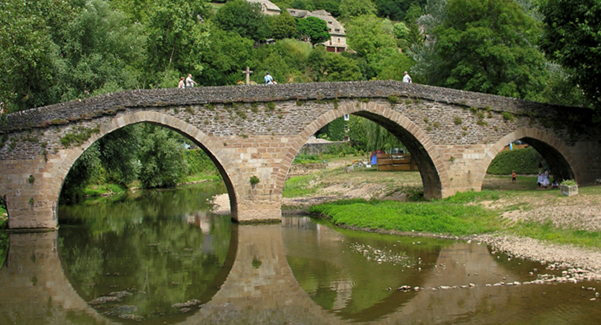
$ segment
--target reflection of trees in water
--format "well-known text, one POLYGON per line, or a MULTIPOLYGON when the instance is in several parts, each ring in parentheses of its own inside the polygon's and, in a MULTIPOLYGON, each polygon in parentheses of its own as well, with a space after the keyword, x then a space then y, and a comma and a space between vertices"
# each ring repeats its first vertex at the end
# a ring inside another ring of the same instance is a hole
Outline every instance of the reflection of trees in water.
POLYGON ((418 285, 424 282, 435 262, 441 249, 452 242, 435 239, 404 237, 353 231, 336 228, 332 228, 322 221, 312 227, 307 222, 308 218, 283 221, 283 236, 289 265, 300 286, 308 293, 312 300, 325 309, 334 311, 344 318, 360 321, 370 321, 387 314, 392 313, 401 305, 403 300, 409 300, 414 294, 399 293, 395 290, 387 291, 388 287, 396 288, 402 285, 418 285), (413 267, 408 268, 402 264, 383 263, 379 264, 374 261, 367 261, 363 254, 351 251, 349 243, 357 243, 396 253, 407 255, 407 263, 413 267), (415 240, 421 240, 420 245, 412 245, 415 240), (416 271, 416 267, 422 267, 422 272, 416 271))
POLYGON ((192 299, 199 299, 205 302, 210 298, 202 295, 216 285, 214 281, 224 265, 229 250, 231 233, 229 216, 207 216, 201 209, 206 209, 206 198, 213 195, 193 188, 174 191, 148 191, 139 197, 116 203, 62 207, 61 212, 61 222, 78 226, 63 226, 59 233, 60 252, 65 270, 73 285, 85 300, 89 301, 114 291, 126 290, 134 294, 125 298, 118 304, 129 304, 138 306, 137 314, 146 315, 176 312, 170 305, 192 299), (198 229, 201 223, 206 229, 198 229))

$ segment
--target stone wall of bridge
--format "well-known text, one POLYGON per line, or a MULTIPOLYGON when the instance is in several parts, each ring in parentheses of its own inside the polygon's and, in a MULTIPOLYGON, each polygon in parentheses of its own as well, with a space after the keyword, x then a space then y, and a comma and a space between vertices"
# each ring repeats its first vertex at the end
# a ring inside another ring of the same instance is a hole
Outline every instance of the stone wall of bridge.
POLYGON ((560 107, 483 94, 394 82, 347 82, 264 86, 216 87, 123 92, 34 109, 9 115, 1 126, 0 161, 0 195, 6 195, 10 228, 53 228, 57 226, 56 214, 58 197, 67 173, 83 151, 101 137, 120 128, 137 123, 152 123, 173 129, 191 139, 208 153, 223 176, 229 192, 233 219, 241 221, 281 219, 281 194, 287 174, 294 158, 309 137, 333 120, 347 114, 353 114, 367 118, 385 127, 404 143, 418 164, 427 198, 440 198, 471 189, 480 190, 483 178, 491 161, 504 146, 513 141, 523 139, 541 153, 558 179, 575 179, 582 185, 592 184, 601 174, 601 134, 590 123, 590 112, 579 108, 560 107), (260 183, 253 187, 249 181, 252 176, 259 177, 260 183), (78 136, 79 141, 68 141, 78 136))

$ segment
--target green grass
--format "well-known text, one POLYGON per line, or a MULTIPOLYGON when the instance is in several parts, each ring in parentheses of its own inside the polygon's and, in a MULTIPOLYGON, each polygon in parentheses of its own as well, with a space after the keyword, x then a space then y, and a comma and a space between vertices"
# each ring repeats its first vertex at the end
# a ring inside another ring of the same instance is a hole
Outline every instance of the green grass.
POLYGON ((362 228, 392 230, 403 232, 409 232, 413 231, 435 233, 443 233, 455 235, 464 235, 488 233, 501 229, 500 220, 496 211, 473 205, 467 205, 444 200, 428 202, 367 201, 360 199, 344 200, 311 207, 310 212, 316 214, 327 215, 334 224, 353 226, 362 228))
POLYGON ((114 184, 104 184, 102 185, 92 185, 85 188, 84 193, 86 196, 95 197, 111 192, 115 194, 121 194, 126 192, 127 190, 128 189, 120 185, 114 184))
POLYGON ((601 232, 592 232, 580 230, 568 229, 564 229, 555 227, 550 223, 544 224, 530 223, 519 223, 507 230, 508 233, 514 235, 542 240, 557 244, 568 244, 585 247, 592 247, 601 248, 601 232))
POLYGON ((203 180, 213 181, 217 181, 221 180, 221 178, 219 174, 211 173, 204 173, 200 172, 185 177, 181 182, 181 183, 192 182, 197 182, 203 180))
POLYGON ((311 186, 311 181, 316 178, 316 174, 311 174, 313 175, 308 175, 293 177, 286 181, 283 190, 282 196, 287 198, 300 197, 309 195, 315 193, 320 189, 319 185, 311 186))

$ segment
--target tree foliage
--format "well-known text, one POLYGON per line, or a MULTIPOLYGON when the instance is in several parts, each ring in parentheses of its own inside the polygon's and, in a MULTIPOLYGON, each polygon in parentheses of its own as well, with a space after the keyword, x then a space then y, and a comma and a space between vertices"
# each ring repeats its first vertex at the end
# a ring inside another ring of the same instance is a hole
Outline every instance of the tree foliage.
POLYGON ((540 31, 540 27, 535 20, 525 14, 519 5, 512 0, 449 0, 447 17, 442 25, 435 29, 437 40, 436 45, 441 66, 437 76, 431 78, 437 85, 461 89, 529 99, 534 98, 544 87, 544 81, 548 75, 544 65, 544 58, 533 44, 540 31))
POLYGON ((226 3, 218 12, 216 15, 215 20, 219 27, 227 31, 232 31, 246 38, 249 38, 256 41, 265 39, 270 34, 266 21, 265 16, 262 12, 260 4, 248 2, 244 0, 235 0, 226 3))
POLYGON ((327 23, 323 20, 316 17, 311 16, 306 18, 297 20, 297 25, 299 34, 303 37, 307 37, 313 45, 317 44, 322 43, 330 39, 331 37, 328 31, 327 23))
POLYGON ((342 18, 349 18, 356 17, 364 15, 372 15, 376 13, 376 7, 372 0, 341 0, 339 8, 340 8, 340 13, 342 18))
POLYGON ((549 59, 555 60, 569 70, 573 81, 583 90, 586 97, 596 108, 601 108, 601 0, 541 0, 540 5, 540 10, 543 15, 545 24, 541 47, 549 59))

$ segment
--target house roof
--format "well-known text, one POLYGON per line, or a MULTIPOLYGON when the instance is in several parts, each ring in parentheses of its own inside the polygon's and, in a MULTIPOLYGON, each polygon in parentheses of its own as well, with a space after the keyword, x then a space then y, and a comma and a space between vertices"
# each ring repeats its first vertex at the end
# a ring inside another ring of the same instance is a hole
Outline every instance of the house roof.
POLYGON ((334 35, 345 36, 345 32, 343 27, 331 14, 324 10, 318 10, 311 12, 306 10, 290 8, 286 10, 293 16, 297 18, 315 17, 326 21, 328 27, 330 31, 330 34, 334 35))
POLYGON ((267 10, 271 10, 281 12, 281 9, 276 5, 268 0, 246 0, 246 1, 254 3, 258 3, 266 6, 267 10))

